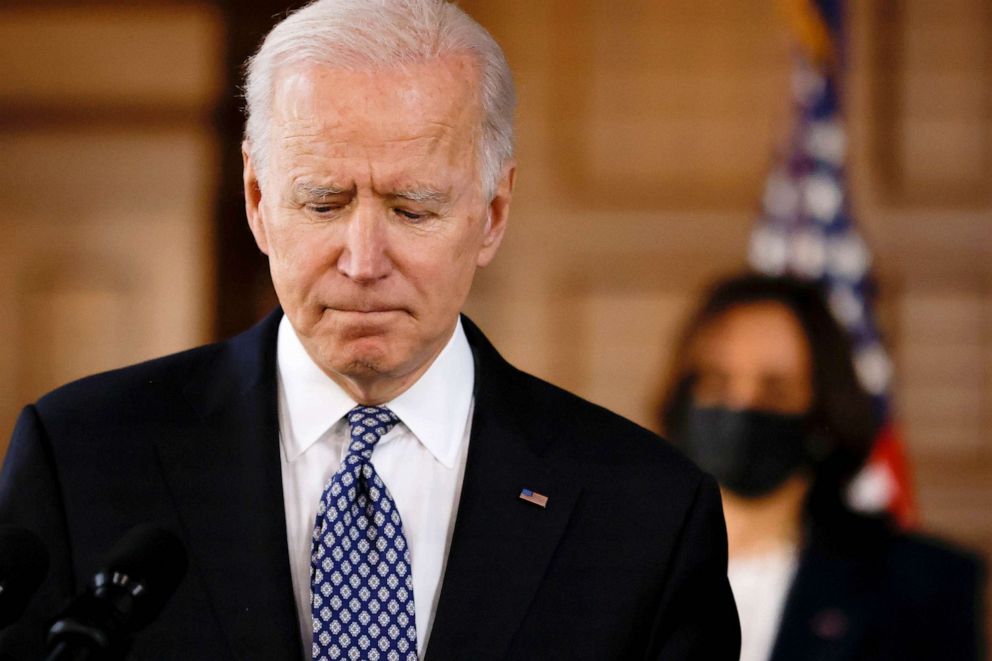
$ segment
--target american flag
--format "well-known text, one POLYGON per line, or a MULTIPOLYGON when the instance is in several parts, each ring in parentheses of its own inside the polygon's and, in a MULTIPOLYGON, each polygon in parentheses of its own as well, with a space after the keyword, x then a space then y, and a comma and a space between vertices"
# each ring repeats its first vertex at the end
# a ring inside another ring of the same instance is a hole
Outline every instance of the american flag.
POLYGON ((913 515, 907 468, 900 441, 892 426, 890 394, 894 369, 882 341, 874 311, 876 287, 871 273, 871 253, 853 221, 845 169, 847 148, 841 97, 843 0, 782 0, 796 45, 791 85, 793 116, 790 133, 767 178, 760 216, 752 232, 749 254, 751 267, 769 274, 788 274, 819 282, 834 314, 852 338, 857 374, 874 401, 881 426, 870 461, 851 485, 849 496, 852 506, 866 510, 889 509, 902 524, 909 524, 913 515))
POLYGON ((527 488, 523 488, 519 494, 519 498, 543 508, 547 508, 548 497, 544 495, 527 488))

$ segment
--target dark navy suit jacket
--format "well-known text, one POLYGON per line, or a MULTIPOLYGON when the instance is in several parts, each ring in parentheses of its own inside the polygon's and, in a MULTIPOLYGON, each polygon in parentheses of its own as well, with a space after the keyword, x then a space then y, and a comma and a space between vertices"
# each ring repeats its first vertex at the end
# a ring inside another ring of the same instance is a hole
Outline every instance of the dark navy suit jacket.
MULTIPOLYGON (((716 484, 652 434, 619 417, 511 367, 467 319, 463 322, 477 363, 474 417, 458 514, 426 658, 432 660, 543 659, 694 659, 716 661, 738 659, 739 626, 726 575, 726 536, 716 484), (549 496, 546 509, 517 498, 524 487, 549 496)), ((48 545, 52 559, 51 573, 22 621, 0 635, 0 647, 19 660, 37 657, 45 620, 88 581, 115 540, 139 522, 156 522, 178 532, 189 550, 190 570, 159 618, 135 638, 133 659, 298 659, 303 654, 290 578, 280 466, 275 355, 278 311, 251 330, 231 340, 77 381, 23 409, 0 478, 0 521, 34 529, 48 545)))
POLYGON ((973 661, 984 658, 983 567, 976 557, 938 541, 897 532, 886 521, 838 511, 836 518, 811 530, 809 543, 802 553, 797 574, 789 593, 771 661, 973 661))

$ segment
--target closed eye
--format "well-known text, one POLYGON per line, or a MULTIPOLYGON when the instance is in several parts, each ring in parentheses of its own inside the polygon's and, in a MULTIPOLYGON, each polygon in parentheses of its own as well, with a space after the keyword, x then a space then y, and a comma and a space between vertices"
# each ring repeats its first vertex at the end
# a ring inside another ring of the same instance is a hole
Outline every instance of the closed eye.
POLYGON ((393 209, 396 214, 407 220, 414 221, 418 221, 422 220, 428 216, 428 214, 424 212, 418 212, 398 207, 393 209))
POLYGON ((344 205, 337 203, 319 202, 321 203, 310 203, 306 205, 307 211, 315 215, 322 216, 330 215, 342 209, 344 205))

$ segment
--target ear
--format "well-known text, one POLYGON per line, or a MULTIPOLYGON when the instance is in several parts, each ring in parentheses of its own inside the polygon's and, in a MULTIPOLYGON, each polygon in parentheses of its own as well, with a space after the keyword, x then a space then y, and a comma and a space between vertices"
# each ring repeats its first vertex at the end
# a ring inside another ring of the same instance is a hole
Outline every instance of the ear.
POLYGON ((251 157, 251 144, 246 140, 242 143, 243 171, 243 180, 245 200, 245 208, 249 226, 255 239, 257 245, 261 252, 267 255, 269 250, 267 234, 262 211, 262 190, 251 157))
POLYGON ((505 165, 494 195, 488 206, 487 220, 483 232, 483 239, 477 259, 477 266, 483 267, 489 264, 495 256, 504 236, 508 220, 516 172, 516 162, 512 160, 505 165))

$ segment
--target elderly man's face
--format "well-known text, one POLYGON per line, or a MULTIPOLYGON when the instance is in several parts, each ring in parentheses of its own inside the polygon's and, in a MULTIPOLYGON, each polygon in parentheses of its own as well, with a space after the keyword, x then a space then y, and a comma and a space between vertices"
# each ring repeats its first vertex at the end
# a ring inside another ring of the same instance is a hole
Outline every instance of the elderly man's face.
POLYGON ((478 70, 468 58, 449 57, 382 72, 355 71, 319 66, 282 71, 274 91, 273 121, 263 186, 259 185, 246 145, 245 158, 246 205, 251 228, 261 250, 268 255, 277 296, 309 354, 324 371, 360 401, 375 403, 393 398, 419 378, 449 339, 477 268, 492 260, 505 228, 513 177, 512 167, 506 168, 492 200, 485 198, 478 169, 477 138, 482 122, 477 91, 478 70))

